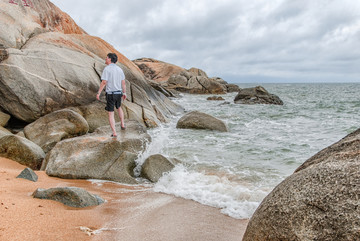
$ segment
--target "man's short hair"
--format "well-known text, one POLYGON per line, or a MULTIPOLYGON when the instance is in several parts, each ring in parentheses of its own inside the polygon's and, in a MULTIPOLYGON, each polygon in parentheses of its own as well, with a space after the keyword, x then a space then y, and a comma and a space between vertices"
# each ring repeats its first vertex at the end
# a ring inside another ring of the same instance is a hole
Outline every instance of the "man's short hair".
POLYGON ((118 59, 117 55, 114 53, 108 53, 107 57, 110 58, 112 63, 116 63, 118 59))

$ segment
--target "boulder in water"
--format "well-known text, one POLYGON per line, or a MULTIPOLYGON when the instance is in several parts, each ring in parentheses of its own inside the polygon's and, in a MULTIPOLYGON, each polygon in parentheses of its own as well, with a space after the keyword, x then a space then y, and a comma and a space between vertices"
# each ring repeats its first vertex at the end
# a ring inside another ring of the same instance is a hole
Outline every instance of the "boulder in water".
POLYGON ((187 129, 202 129, 215 130, 223 132, 227 132, 228 130, 226 124, 222 121, 208 114, 197 111, 193 111, 191 112, 186 114, 182 117, 179 120, 177 124, 176 128, 187 129))
POLYGON ((251 218, 246 230, 243 241, 270 240, 360 240, 360 223, 359 219, 360 213, 360 206, 359 199, 360 187, 359 183, 360 177, 360 128, 338 142, 324 149, 309 159, 303 164, 290 176, 278 185, 263 201, 251 218))
POLYGON ((237 104, 266 104, 283 105, 283 101, 277 96, 273 94, 271 94, 261 86, 258 86, 254 88, 247 88, 241 89, 233 101, 237 104))
POLYGON ((165 173, 170 171, 175 167, 173 163, 168 159, 160 154, 156 154, 151 156, 147 158, 142 166, 141 172, 141 176, 153 182, 157 182, 164 174, 165 173))

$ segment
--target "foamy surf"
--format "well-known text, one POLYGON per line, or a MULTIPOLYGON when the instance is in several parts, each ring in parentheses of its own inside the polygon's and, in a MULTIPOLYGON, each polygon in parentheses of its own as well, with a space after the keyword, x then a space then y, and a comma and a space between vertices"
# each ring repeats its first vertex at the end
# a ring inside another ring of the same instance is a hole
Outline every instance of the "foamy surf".
POLYGON ((255 190, 252 190, 235 182, 230 181, 225 177, 219 177, 215 175, 210 175, 192 170, 188 170, 184 165, 178 165, 173 170, 162 177, 154 186, 154 191, 161 192, 188 199, 193 200, 202 204, 218 208, 220 209, 222 213, 234 218, 240 219, 245 218, 249 218, 255 210, 259 204, 259 200, 263 199, 267 193, 259 189, 255 190))

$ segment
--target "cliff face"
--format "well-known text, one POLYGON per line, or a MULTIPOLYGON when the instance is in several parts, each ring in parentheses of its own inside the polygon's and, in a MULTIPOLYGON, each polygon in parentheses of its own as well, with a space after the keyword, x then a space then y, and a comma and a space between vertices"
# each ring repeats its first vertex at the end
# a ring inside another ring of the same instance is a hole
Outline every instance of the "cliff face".
POLYGON ((48 1, 35 0, 27 1, 14 0, 10 1, 4 0, 0 0, 0 24, 2 31, 0 38, 0 42, 7 48, 20 48, 27 40, 35 35, 45 32, 56 31, 66 34, 86 34, 67 14, 63 12, 53 4, 48 1))
POLYGON ((0 0, 0 94, 0 109, 25 122, 31 122, 48 113, 62 108, 89 104, 95 100, 95 94, 99 86, 101 72, 105 66, 104 60, 108 52, 116 52, 119 58, 118 64, 123 68, 128 82, 127 88, 131 105, 136 110, 138 116, 144 116, 145 112, 154 117, 155 122, 166 120, 168 116, 181 109, 151 87, 147 82, 143 74, 135 64, 116 50, 108 43, 98 37, 90 36, 83 30, 66 14, 48 0, 30 0, 25 1, 15 0, 11 1, 5 0, 0 0), (138 94, 138 89, 145 93, 132 95, 134 91, 138 94))
MULTIPOLYGON (((35 14, 34 19, 36 21, 44 28, 48 29, 52 31, 57 31, 61 32, 65 34, 85 34, 85 31, 79 27, 71 17, 67 14, 63 12, 57 7, 52 3, 50 1, 32 0, 29 7, 33 9, 38 14, 35 14)), ((20 4, 24 1, 16 1, 20 4)), ((23 3, 23 7, 25 7, 23 3)))

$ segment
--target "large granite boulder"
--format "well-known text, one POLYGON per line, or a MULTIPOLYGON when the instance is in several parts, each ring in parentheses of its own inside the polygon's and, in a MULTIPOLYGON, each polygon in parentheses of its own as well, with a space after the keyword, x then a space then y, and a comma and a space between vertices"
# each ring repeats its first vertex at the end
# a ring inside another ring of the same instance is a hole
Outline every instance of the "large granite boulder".
POLYGON ((171 161, 162 155, 161 154, 157 154, 151 156, 146 159, 142 166, 141 173, 141 177, 143 177, 151 181, 152 182, 157 182, 166 172, 170 172, 175 166, 171 161))
POLYGON ((65 139, 77 136, 84 135, 88 132, 89 128, 87 121, 79 114, 69 109, 64 109, 62 110, 56 111, 40 118, 34 122, 26 126, 24 130, 25 137, 40 146, 44 151, 46 153, 54 147, 56 143, 64 139, 65 139))
POLYGON ((277 96, 273 94, 271 94, 261 86, 256 86, 258 87, 251 88, 247 88, 241 89, 236 97, 235 96, 234 102, 237 104, 266 104, 283 105, 283 101, 277 96))
POLYGON ((128 121, 126 125, 126 130, 121 130, 120 123, 116 124, 118 136, 117 138, 110 137, 111 131, 110 126, 104 126, 96 129, 94 133, 79 137, 64 140, 58 143, 48 154, 42 165, 41 169, 46 171, 48 175, 62 178, 81 179, 97 179, 110 180, 124 183, 133 184, 137 183, 133 175, 133 170, 136 165, 135 161, 140 153, 144 151, 148 143, 152 140, 147 133, 145 127, 136 121, 128 121))
POLYGON ((177 123, 177 124, 176 128, 187 129, 202 129, 215 130, 223 132, 227 132, 228 130, 226 124, 222 121, 208 114, 197 111, 193 111, 186 114, 182 117, 181 117, 177 123))
POLYGON ((39 146, 27 139, 19 136, 13 135, 6 135, 0 138, 0 156, 8 158, 28 167, 35 170, 39 170, 42 164, 43 159, 45 158, 45 154, 39 146))
POLYGON ((119 58, 118 64, 122 67, 128 80, 127 91, 129 101, 145 109, 147 113, 156 118, 155 122, 165 121, 172 115, 184 110, 150 86, 147 82, 143 74, 137 66, 103 40, 99 38, 87 35, 71 18, 60 10, 48 0, 33 0, 33 7, 26 7, 19 1, 18 5, 12 4, 6 1, 0 1, 0 7, 2 14, 0 18, 0 25, 2 30, 0 34, 1 56, 0 71, 0 107, 6 112, 20 120, 30 123, 43 116, 54 111, 68 107, 87 105, 93 102, 100 83, 100 75, 105 66, 104 59, 107 53, 112 52, 116 53, 119 58))
POLYGON ((75 187, 59 187, 55 188, 45 189, 39 188, 31 195, 35 198, 42 199, 47 199, 56 201, 64 204, 71 207, 82 208, 90 206, 96 206, 101 204, 105 202, 105 200, 99 196, 88 192, 84 189, 75 187))
POLYGON ((360 188, 360 128, 338 142, 324 149, 309 159, 302 165, 290 176, 282 182, 266 197, 251 218, 244 236, 244 241, 269 240, 360 240, 360 204, 359 200, 360 188))

